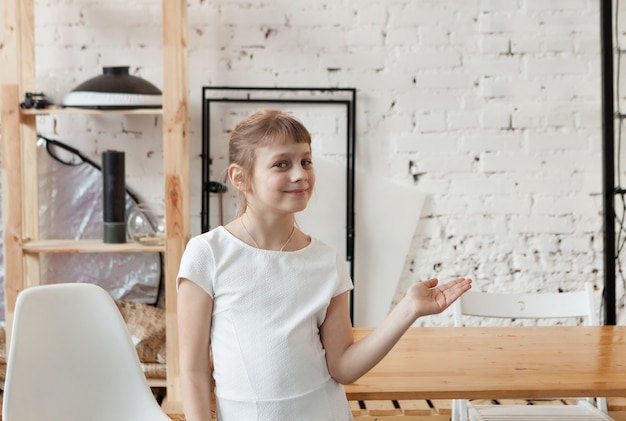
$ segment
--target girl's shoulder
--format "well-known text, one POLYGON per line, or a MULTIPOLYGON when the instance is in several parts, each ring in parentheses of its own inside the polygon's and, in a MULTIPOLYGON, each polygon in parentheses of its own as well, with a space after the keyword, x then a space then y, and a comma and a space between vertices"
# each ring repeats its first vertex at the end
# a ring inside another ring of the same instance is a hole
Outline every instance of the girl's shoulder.
POLYGON ((221 225, 219 226, 204 232, 191 237, 191 241, 206 241, 211 239, 217 236, 222 235, 222 232, 225 231, 224 227, 221 225))
POLYGON ((310 236, 310 241, 308 245, 299 251, 308 255, 313 258, 341 258, 341 253, 337 247, 318 238, 314 236, 310 236))
POLYGON ((205 232, 192 237, 189 241, 188 246, 197 247, 213 247, 220 243, 227 242, 234 237, 221 225, 217 227, 205 232))

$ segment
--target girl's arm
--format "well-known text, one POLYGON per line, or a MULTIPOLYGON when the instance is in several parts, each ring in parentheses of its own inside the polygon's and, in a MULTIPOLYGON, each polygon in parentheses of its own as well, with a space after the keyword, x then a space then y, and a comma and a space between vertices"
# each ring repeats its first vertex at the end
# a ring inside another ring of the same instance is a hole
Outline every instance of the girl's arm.
POLYGON ((185 279, 181 279, 178 289, 177 304, 177 317, 179 340, 179 359, 181 392, 186 421, 203 421, 212 420, 210 396, 211 375, 210 354, 210 336, 213 301, 207 293, 194 283, 185 279))
POLYGON ((418 317, 442 312, 446 309, 465 292, 471 288, 471 280, 467 278, 460 278, 439 286, 437 278, 415 284, 410 287, 405 296, 390 313, 383 322, 366 337, 355 343, 353 337, 349 314, 348 291, 332 299, 327 312, 326 318, 320 329, 321 340, 326 351, 326 359, 330 374, 338 382, 342 384, 351 384, 374 367, 392 348, 418 317))

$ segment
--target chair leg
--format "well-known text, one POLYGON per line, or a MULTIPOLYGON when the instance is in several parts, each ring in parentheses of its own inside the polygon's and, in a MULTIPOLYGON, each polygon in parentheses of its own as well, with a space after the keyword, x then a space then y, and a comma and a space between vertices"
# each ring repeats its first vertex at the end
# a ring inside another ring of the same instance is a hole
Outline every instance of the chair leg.
POLYGON ((451 421, 458 421, 458 413, 457 404, 457 400, 453 400, 452 403, 451 421))
POLYGON ((464 401, 459 399, 455 399, 452 403, 452 412, 451 421, 468 421, 468 415, 467 406, 464 401))

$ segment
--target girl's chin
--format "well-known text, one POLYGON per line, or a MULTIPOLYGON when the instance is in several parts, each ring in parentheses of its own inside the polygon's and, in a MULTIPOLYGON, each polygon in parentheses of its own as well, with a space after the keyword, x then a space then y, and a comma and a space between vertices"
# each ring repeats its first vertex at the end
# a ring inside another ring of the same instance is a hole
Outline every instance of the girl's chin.
POLYGON ((307 207, 308 203, 308 199, 303 199, 301 204, 293 204, 295 205, 291 207, 291 211, 295 213, 295 212, 299 212, 304 211, 307 207))

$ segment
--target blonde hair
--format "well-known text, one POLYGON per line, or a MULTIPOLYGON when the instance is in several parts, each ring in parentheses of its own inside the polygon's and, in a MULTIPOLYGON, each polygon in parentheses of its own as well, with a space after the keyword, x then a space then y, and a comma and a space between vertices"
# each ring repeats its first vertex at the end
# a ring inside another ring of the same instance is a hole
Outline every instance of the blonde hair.
MULTIPOLYGON (((255 113, 238 123, 231 133, 229 140, 229 164, 237 164, 243 170, 243 186, 248 187, 250 184, 252 171, 254 164, 255 151, 260 147, 271 145, 278 142, 287 142, 311 144, 311 137, 309 132, 301 122, 286 112, 279 110, 266 109, 255 113)), ((244 192, 239 189, 239 215, 243 214, 247 208, 247 204, 244 192)))

